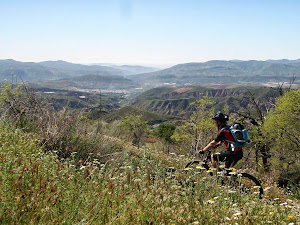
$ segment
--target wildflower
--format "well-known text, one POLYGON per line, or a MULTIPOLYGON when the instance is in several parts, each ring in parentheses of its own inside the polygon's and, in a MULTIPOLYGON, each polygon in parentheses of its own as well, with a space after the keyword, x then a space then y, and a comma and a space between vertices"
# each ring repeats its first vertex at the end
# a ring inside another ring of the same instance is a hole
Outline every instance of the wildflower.
POLYGON ((196 221, 194 222, 192 223, 194 224, 201 224, 197 221, 196 221))
POLYGON ((192 168, 188 167, 183 170, 187 171, 192 170, 190 169, 192 168))
POLYGON ((270 212, 270 215, 274 214, 272 213, 274 212, 270 212))
POLYGON ((294 217, 290 215, 288 215, 288 219, 289 217, 290 219, 294 217))
POLYGON ((296 225, 293 223, 294 222, 287 224, 289 225, 296 225))
POLYGON ((210 204, 214 204, 216 202, 212 200, 208 200, 209 205, 210 204))
POLYGON ((80 169, 81 170, 85 169, 85 166, 81 166, 80 169))
POLYGON ((55 123, 54 128, 57 129, 58 129, 58 127, 55 123))
POLYGON ((235 217, 237 217, 241 215, 241 212, 238 211, 234 214, 232 215, 235 217))
POLYGON ((271 224, 273 222, 271 221, 267 221, 267 223, 271 224))
POLYGON ((271 187, 268 187, 264 189, 264 191, 268 191, 271 187))
POLYGON ((284 206, 288 204, 286 202, 284 203, 279 204, 280 206, 284 206))
POLYGON ((226 217, 224 218, 228 221, 230 221, 232 220, 228 217, 226 217))
POLYGON ((184 157, 186 155, 180 155, 180 157, 184 157))

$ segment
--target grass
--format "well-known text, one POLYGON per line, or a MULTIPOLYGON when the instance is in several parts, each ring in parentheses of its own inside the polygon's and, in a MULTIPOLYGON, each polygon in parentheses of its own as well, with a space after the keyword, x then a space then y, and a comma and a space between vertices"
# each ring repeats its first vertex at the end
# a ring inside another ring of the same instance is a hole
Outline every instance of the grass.
MULTIPOLYGON (((95 153, 91 153, 85 162, 76 160, 76 153, 72 153, 71 157, 60 160, 54 151, 45 153, 44 149, 39 146, 39 138, 36 134, 26 133, 19 129, 13 129, 0 123, 0 224, 7 224, 237 224, 295 224, 299 223, 299 204, 284 194, 277 198, 275 192, 271 197, 260 200, 248 195, 232 191, 217 185, 214 179, 198 177, 194 187, 180 185, 179 181, 188 178, 189 174, 181 170, 170 173, 165 172, 165 168, 171 165, 179 168, 188 160, 182 156, 173 156, 149 149, 137 149, 128 144, 124 143, 122 153, 104 163, 100 162, 95 153)), ((117 142, 117 138, 111 141, 117 142)))

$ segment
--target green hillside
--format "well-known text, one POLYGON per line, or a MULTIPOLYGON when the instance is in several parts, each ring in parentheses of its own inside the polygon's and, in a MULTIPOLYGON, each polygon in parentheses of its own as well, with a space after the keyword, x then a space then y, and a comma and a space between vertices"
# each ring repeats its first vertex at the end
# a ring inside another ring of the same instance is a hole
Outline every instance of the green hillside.
POLYGON ((230 112, 234 112, 240 109, 247 108, 249 102, 247 99, 250 93, 262 104, 272 101, 279 96, 279 91, 275 88, 257 87, 259 88, 252 87, 248 87, 226 88, 222 89, 212 88, 208 88, 200 86, 186 86, 184 87, 162 87, 156 88, 146 91, 131 101, 132 105, 144 110, 161 113, 169 115, 178 115, 183 116, 189 113, 191 109, 190 104, 206 96, 212 98, 215 103, 214 106, 217 111, 222 110, 224 106, 229 106, 230 112))
POLYGON ((169 121, 183 120, 182 119, 181 117, 171 116, 156 113, 152 113, 147 111, 142 110, 136 107, 130 106, 125 106, 118 110, 109 113, 105 116, 102 118, 108 122, 111 122, 115 120, 121 120, 125 118, 127 116, 133 115, 138 116, 136 115, 141 115, 141 119, 147 121, 149 125, 158 124, 169 121))
POLYGON ((134 82, 121 76, 111 75, 95 75, 89 74, 91 75, 76 76, 78 77, 48 81, 33 81, 28 84, 35 87, 54 88, 59 89, 80 90, 78 89, 84 90, 88 92, 109 90, 112 92, 117 90, 120 92, 126 92, 130 89, 136 88, 138 86, 134 82))

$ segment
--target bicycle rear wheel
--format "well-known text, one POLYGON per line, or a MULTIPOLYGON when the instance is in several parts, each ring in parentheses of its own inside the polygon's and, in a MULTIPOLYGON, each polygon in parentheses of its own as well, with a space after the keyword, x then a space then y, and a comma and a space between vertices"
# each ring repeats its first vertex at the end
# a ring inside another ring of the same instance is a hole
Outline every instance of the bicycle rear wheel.
POLYGON ((242 192, 256 196, 260 199, 262 198, 263 194, 263 189, 259 181, 253 176, 247 173, 239 173, 237 174, 231 175, 233 179, 231 180, 233 181, 232 183, 234 187, 238 190, 242 192))

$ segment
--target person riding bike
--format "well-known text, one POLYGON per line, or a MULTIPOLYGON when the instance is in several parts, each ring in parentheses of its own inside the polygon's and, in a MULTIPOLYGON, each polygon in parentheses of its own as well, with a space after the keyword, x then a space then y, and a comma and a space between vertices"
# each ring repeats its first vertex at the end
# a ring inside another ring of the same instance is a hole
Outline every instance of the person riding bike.
POLYGON ((229 116, 219 112, 211 119, 215 120, 216 124, 217 127, 219 131, 217 137, 212 141, 203 149, 198 152, 201 154, 205 153, 204 152, 209 150, 215 147, 223 142, 225 145, 225 149, 227 150, 220 152, 222 153, 215 153, 211 155, 211 159, 213 167, 219 169, 218 164, 219 161, 224 162, 225 160, 225 168, 229 169, 230 168, 234 166, 243 156, 243 153, 242 148, 233 148, 231 144, 233 141, 234 143, 234 138, 229 129, 227 122, 229 118, 229 116))

